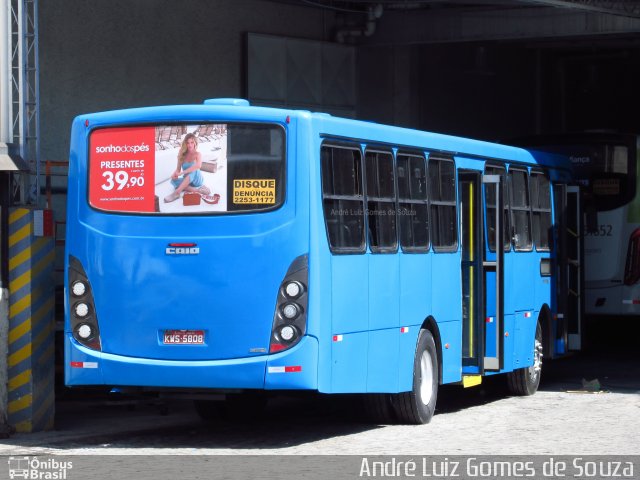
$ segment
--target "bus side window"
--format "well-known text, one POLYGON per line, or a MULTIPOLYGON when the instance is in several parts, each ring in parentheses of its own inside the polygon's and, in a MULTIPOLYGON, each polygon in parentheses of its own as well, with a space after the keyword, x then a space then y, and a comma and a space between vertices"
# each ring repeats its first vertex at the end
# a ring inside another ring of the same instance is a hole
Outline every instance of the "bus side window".
POLYGON ((531 251, 532 245, 529 193, 528 184, 528 175, 526 170, 510 169, 509 171, 511 199, 511 215, 513 231, 512 240, 515 251, 531 251))
POLYGON ((398 154, 397 159, 397 168, 399 209, 398 214, 400 241, 402 249, 409 252, 428 252, 429 244, 428 205, 426 163, 423 156, 404 154, 398 154))
POLYGON ((321 147, 321 158, 323 206, 327 234, 331 251, 337 253, 362 253, 365 249, 364 224, 364 201, 362 177, 362 156, 359 148, 326 145, 321 147))
POLYGON ((428 172, 431 203, 432 246, 436 252, 456 251, 457 246, 456 194, 455 181, 455 166, 452 160, 437 158, 430 158, 428 172))
POLYGON ((389 152, 367 150, 365 154, 367 195, 367 212, 370 248, 373 253, 391 253, 397 250, 395 187, 393 157, 389 152))
POLYGON ((551 243, 551 195, 549 179, 541 172, 531 172, 530 180, 532 212, 532 224, 533 240, 538 251, 549 251, 551 243))

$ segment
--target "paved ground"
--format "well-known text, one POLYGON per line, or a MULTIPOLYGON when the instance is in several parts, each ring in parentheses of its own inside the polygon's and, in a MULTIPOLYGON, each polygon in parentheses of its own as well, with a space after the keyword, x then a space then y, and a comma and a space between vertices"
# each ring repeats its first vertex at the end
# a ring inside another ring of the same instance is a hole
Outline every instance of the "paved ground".
POLYGON ((509 397, 499 377, 492 379, 481 386, 465 390, 459 387, 441 387, 436 414, 431 424, 422 426, 372 425, 362 420, 359 403, 350 397, 317 396, 277 398, 270 402, 263 418, 249 423, 221 422, 207 425, 200 421, 189 401, 172 401, 163 405, 147 402, 131 403, 96 397, 82 400, 71 397, 57 405, 57 431, 29 435, 17 434, 6 440, 0 440, 0 455, 69 454, 291 454, 413 455, 550 454, 640 454, 640 355, 630 348, 612 348, 596 350, 556 362, 546 362, 540 391, 532 397, 509 397), (598 380, 602 387, 600 393, 587 393, 583 388, 583 380, 598 380))

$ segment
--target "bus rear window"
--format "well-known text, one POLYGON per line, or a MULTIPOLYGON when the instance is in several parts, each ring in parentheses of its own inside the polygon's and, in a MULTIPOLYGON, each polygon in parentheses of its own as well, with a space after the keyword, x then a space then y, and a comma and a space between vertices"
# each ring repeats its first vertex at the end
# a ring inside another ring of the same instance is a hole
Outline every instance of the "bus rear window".
POLYGON ((272 125, 223 123, 191 124, 103 128, 93 131, 90 136, 89 171, 89 204, 96 209, 112 212, 148 214, 194 214, 250 212, 271 210, 280 206, 284 200, 285 158, 285 134, 281 127, 272 125))

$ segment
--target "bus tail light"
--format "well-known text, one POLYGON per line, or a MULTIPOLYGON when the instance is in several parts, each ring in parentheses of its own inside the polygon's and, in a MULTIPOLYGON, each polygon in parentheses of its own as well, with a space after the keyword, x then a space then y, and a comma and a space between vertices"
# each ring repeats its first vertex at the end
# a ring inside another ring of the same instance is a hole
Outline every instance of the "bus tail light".
POLYGON ((68 282, 69 288, 67 303, 69 307, 70 326, 73 336, 78 342, 87 347, 96 350, 101 350, 101 340, 98 325, 98 321, 91 288, 88 278, 80 262, 76 257, 69 256, 68 282))
POLYGON ((269 353, 274 353, 289 349, 299 342, 306 331, 306 326, 308 295, 308 258, 306 254, 295 259, 290 266, 279 288, 271 334, 269 353))
POLYGON ((640 280, 640 228, 636 228, 632 233, 629 239, 625 266, 624 285, 632 285, 636 283, 640 280))
POLYGON ((300 312, 300 308, 297 304, 293 303, 288 303, 283 306, 282 311, 283 315, 288 319, 292 320, 296 318, 299 314, 300 312))

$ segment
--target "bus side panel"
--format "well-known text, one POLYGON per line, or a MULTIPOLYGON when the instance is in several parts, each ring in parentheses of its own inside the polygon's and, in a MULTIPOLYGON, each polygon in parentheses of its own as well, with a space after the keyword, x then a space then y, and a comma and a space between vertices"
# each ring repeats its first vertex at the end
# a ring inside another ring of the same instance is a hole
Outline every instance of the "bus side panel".
POLYGON ((399 266, 398 255, 373 254, 369 256, 369 340, 367 392, 397 392, 398 350, 400 330, 399 325, 399 266))
POLYGON ((320 253, 313 239, 314 235, 324 235, 324 231, 317 230, 312 221, 311 228, 312 245, 310 249, 309 262, 309 298, 307 322, 307 335, 316 337, 318 341, 318 391, 328 394, 331 390, 332 360, 332 339, 333 335, 332 324, 332 306, 333 302, 331 288, 331 259, 327 251, 320 253))
POLYGON ((505 266, 506 270, 505 277, 505 313, 511 313, 517 311, 534 310, 534 302, 534 271, 539 272, 539 261, 536 255, 531 252, 513 252, 505 256, 505 266))
POLYGON ((400 284, 399 277, 398 255, 392 254, 388 255, 380 254, 369 255, 369 319, 368 330, 375 330, 387 328, 399 327, 399 288, 400 284))
POLYGON ((332 344, 332 378, 331 393, 363 393, 367 391, 367 362, 369 333, 365 331, 356 333, 340 335, 335 338, 332 344))
POLYGON ((401 254, 400 259, 400 326, 410 329, 399 337, 399 368, 398 375, 399 391, 408 391, 412 389, 413 375, 413 367, 418 333, 422 324, 432 311, 431 304, 431 268, 433 255, 427 254, 401 254))
POLYGON ((533 306, 534 308, 539 310, 544 304, 551 306, 554 293, 551 288, 551 276, 542 276, 540 272, 542 259, 550 259, 550 252, 541 252, 535 251, 532 255, 535 262, 533 268, 533 274, 535 290, 535 294, 533 306))
POLYGON ((333 335, 355 332, 368 331, 368 323, 369 300, 368 295, 368 261, 366 255, 346 255, 342 256, 333 256, 332 261, 332 319, 333 335))
POLYGON ((419 332, 420 332, 420 325, 408 327, 408 331, 399 336, 399 356, 398 387, 398 391, 401 392, 411 391, 413 384, 413 374, 415 354, 419 332))
POLYGON ((371 331, 369 334, 369 345, 367 387, 367 392, 385 392, 394 393, 398 391, 398 380, 399 338, 401 334, 399 328, 371 331))
MULTIPOLYGON (((515 315, 504 315, 504 327, 503 346, 504 362, 503 371, 509 371, 513 370, 515 350, 514 345, 517 337, 515 323, 515 315)), ((495 355, 495 350, 490 355, 495 355)), ((494 339, 494 336, 490 337, 494 339)))
MULTIPOLYGON (((521 357, 521 336, 525 333, 522 328, 519 321, 525 312, 533 313, 535 297, 534 267, 536 271, 535 276, 538 276, 539 266, 537 256, 532 252, 519 252, 513 251, 505 256, 506 260, 505 287, 505 316, 512 314, 517 314, 515 318, 515 327, 511 333, 515 355, 512 369, 521 368, 516 360, 521 357)), ((508 357, 505 357, 505 369, 510 370, 508 357)))
POLYGON ((515 317, 515 334, 514 345, 513 370, 533 365, 533 352, 535 335, 535 331, 537 319, 537 312, 525 311, 527 312, 516 312, 515 317))
POLYGON ((544 277, 540 276, 537 282, 536 289, 536 293, 535 308, 540 309, 544 304, 551 306, 553 301, 551 277, 544 277))
POLYGON ((462 305, 460 255, 459 253, 439 253, 433 255, 431 287, 432 304, 433 308, 431 313, 438 323, 454 320, 460 322, 462 315, 462 305))
POLYGON ((440 332, 442 348, 442 360, 443 384, 461 380, 462 362, 461 350, 462 334, 462 326, 461 322, 462 314, 461 265, 460 252, 453 253, 437 253, 433 255, 431 288, 432 302, 432 315, 436 319, 440 332), (448 343, 449 349, 443 347, 448 343))
POLYGON ((462 369, 462 325, 460 321, 449 321, 447 322, 438 322, 441 339, 442 363, 442 382, 443 384, 461 381, 462 369), (450 348, 445 348, 446 344, 450 348))
POLYGON ((431 275, 432 255, 420 254, 405 254, 400 256, 400 290, 399 294, 400 298, 400 302, 399 309, 400 313, 399 326, 410 326, 415 325, 420 326, 428 316, 432 313, 431 282, 431 275))
POLYGON ((331 258, 332 278, 331 282, 332 314, 332 356, 331 361, 332 371, 331 392, 365 392, 367 379, 368 347, 368 315, 369 309, 368 286, 368 259, 366 255, 336 255, 331 258))

